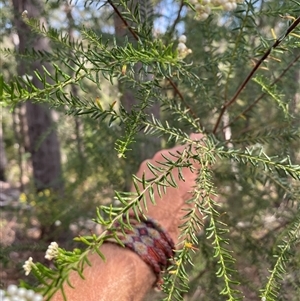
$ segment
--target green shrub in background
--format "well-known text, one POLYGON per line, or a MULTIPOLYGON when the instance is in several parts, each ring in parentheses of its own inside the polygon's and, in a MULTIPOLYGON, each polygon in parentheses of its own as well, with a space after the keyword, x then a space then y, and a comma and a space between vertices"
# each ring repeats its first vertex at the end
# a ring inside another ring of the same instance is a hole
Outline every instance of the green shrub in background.
MULTIPOLYGON (((45 102, 55 108, 84 120, 84 148, 81 168, 77 170, 71 159, 65 167, 66 182, 81 170, 82 174, 74 182, 78 186, 90 172, 92 183, 97 183, 97 151, 110 160, 101 162, 102 172, 115 179, 125 178, 123 170, 127 164, 139 164, 130 154, 136 142, 142 140, 140 135, 160 137, 161 143, 167 146, 174 143, 197 144, 197 155, 190 152, 174 161, 169 160, 165 167, 156 170, 157 175, 149 181, 133 178, 133 182, 141 181, 153 202, 152 190, 174 184, 168 173, 175 167, 184 168, 190 159, 197 160, 201 165, 193 199, 194 209, 188 212, 182 226, 182 233, 186 234, 182 247, 177 253, 176 265, 171 267, 164 284, 165 300, 195 299, 201 293, 201 300, 296 300, 300 294, 300 255, 299 251, 300 229, 299 181, 300 177, 299 152, 300 88, 300 30, 299 3, 295 1, 196 1, 168 4, 178 8, 178 14, 173 23, 160 32, 153 33, 153 27, 158 17, 149 2, 108 1, 96 9, 118 13, 128 35, 121 41, 116 30, 111 36, 83 26, 77 26, 81 36, 75 41, 69 39, 69 35, 50 27, 43 27, 40 21, 23 14, 23 20, 32 30, 48 38, 54 45, 51 52, 27 50, 33 58, 51 62, 54 71, 34 72, 43 87, 38 88, 25 76, 1 82, 2 104, 12 108, 29 98, 38 103, 45 102), (108 84, 134 90, 135 103, 129 111, 118 98, 104 102, 96 93, 108 84), (192 132, 202 132, 206 134, 203 144, 191 141, 188 134, 192 132), (148 112, 157 103, 161 108, 161 118, 148 112), (69 86, 77 86, 80 94, 71 93, 69 86), (197 215, 198 210, 206 217, 204 225, 197 215), (196 224, 202 225, 200 233, 196 224), (45 72, 51 81, 47 81, 45 72)), ((69 272, 75 269, 80 274, 86 263, 86 255, 93 250, 100 254, 99 247, 105 239, 106 232, 99 236, 93 235, 75 238, 86 244, 86 248, 67 251, 53 243, 47 253, 54 260, 55 268, 50 268, 29 259, 24 266, 27 273, 31 272, 45 285, 39 289, 49 300, 54 292, 61 287, 69 272)), ((134 193, 115 192, 119 206, 99 206, 96 222, 108 228, 132 207, 138 213, 141 209, 139 203, 146 197, 138 191, 134 193)), ((91 1, 86 6, 97 5, 91 1)))

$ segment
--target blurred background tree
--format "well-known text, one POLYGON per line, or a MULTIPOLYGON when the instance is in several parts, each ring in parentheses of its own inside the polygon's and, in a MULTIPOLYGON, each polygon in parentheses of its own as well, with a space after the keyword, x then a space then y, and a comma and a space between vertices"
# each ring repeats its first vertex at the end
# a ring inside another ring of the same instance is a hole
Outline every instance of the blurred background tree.
MULTIPOLYGON (((13 0, 13 7, 7 0, 1 0, 2 83, 19 82, 19 89, 27 90, 20 96, 15 92, 8 98, 9 87, 5 86, 2 112, 3 132, 1 136, 1 173, 3 213, 1 217, 1 259, 3 270, 1 286, 24 279, 21 267, 28 254, 37 253, 41 260, 49 240, 60 241, 63 247, 73 247, 72 236, 102 231, 88 222, 95 214, 96 206, 111 203, 115 191, 128 191, 131 175, 145 158, 152 156, 157 149, 171 146, 178 141, 184 141, 184 133, 200 131, 207 133, 220 151, 218 160, 213 169, 213 180, 218 193, 220 221, 227 225, 224 237, 230 241, 229 250, 234 253, 237 287, 246 300, 259 300, 259 288, 264 286, 276 261, 277 247, 291 230, 292 225, 300 225, 299 181, 291 178, 284 169, 272 174, 268 168, 258 168, 258 161, 247 160, 245 155, 259 156, 265 154, 276 161, 293 165, 295 170, 299 167, 300 35, 299 26, 271 54, 237 98, 231 102, 240 85, 263 55, 299 15, 300 7, 296 1, 245 1, 229 12, 221 2, 215 13, 210 14, 207 6, 217 1, 181 1, 161 0, 90 2, 31 1, 13 0), (46 27, 39 29, 37 24, 28 24, 22 15, 23 10, 28 10, 28 18, 38 18, 46 27), (145 57, 136 58, 128 45, 144 51, 145 57), (26 81, 30 81, 40 90, 33 102, 27 99, 36 92, 26 81), (156 51, 160 56, 155 63, 150 56, 156 51), (182 43, 177 39, 184 33, 187 42, 182 43), (193 50, 181 55, 182 50, 193 50), (188 48, 179 48, 180 42, 188 48), (92 52, 96 44, 98 53, 92 52), (245 157, 237 157, 240 151, 245 157)), ((189 293, 181 293, 181 298, 188 300, 222 300, 223 278, 216 275, 220 263, 212 255, 216 250, 203 231, 198 236, 198 250, 193 256, 194 267, 187 266, 190 288, 189 293)), ((285 276, 275 300, 296 300, 300 294, 299 236, 290 247, 285 276)), ((152 300, 162 296, 150 296, 152 300)))

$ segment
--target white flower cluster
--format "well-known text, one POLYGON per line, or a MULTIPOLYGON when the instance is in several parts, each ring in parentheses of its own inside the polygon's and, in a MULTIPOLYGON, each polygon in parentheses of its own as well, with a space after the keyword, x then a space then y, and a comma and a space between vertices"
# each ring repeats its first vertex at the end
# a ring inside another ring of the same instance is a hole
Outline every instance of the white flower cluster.
POLYGON ((178 54, 179 58, 183 59, 184 58, 189 54, 193 53, 192 52, 192 50, 188 48, 187 47, 185 44, 187 39, 185 35, 181 35, 178 40, 179 42, 178 46, 177 47, 178 54))
MULTIPOLYGON (((48 247, 45 257, 46 259, 51 260, 59 256, 59 247, 57 243, 56 242, 52 242, 48 247)), ((35 266, 34 262, 32 257, 28 257, 30 258, 24 263, 23 268, 25 272, 26 277, 27 276, 35 266)), ((2 301, 1 298, 0 301, 2 301)))
POLYGON ((51 260, 57 257, 59 253, 58 244, 55 242, 51 242, 51 243, 48 247, 47 251, 46 252, 45 258, 49 260, 51 260))
POLYGON ((34 267, 33 259, 32 257, 28 257, 30 258, 26 261, 25 262, 23 266, 24 271, 25 269, 25 274, 26 276, 29 275, 30 271, 31 272, 33 265, 34 267))
POLYGON ((0 300, 3 301, 42 301, 44 297, 40 294, 36 293, 32 290, 28 290, 24 288, 20 288, 15 285, 9 285, 7 289, 7 291, 1 290, 0 291, 0 300))
POLYGON ((226 11, 232 11, 236 9, 238 3, 242 3, 245 1, 243 0, 190 0, 190 3, 194 5, 196 12, 196 19, 202 21, 206 20, 209 16, 210 15, 212 10, 220 9, 226 11))

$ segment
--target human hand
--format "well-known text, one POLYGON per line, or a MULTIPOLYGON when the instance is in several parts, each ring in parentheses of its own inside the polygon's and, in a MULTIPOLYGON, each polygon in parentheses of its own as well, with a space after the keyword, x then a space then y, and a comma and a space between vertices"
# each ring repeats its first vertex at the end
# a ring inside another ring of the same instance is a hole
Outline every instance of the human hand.
MULTIPOLYGON (((179 176, 178 168, 173 168, 171 172, 174 179, 178 187, 167 187, 166 192, 160 197, 156 189, 154 193, 155 204, 151 203, 149 196, 146 196, 147 202, 147 210, 142 204, 143 211, 145 215, 153 218, 159 222, 170 235, 176 244, 178 242, 178 238, 180 231, 179 226, 182 222, 182 218, 186 213, 183 208, 187 207, 186 201, 192 197, 193 188, 195 185, 195 181, 197 177, 197 171, 201 167, 198 161, 189 160, 195 170, 184 166, 181 171, 184 180, 180 179, 179 176)), ((140 178, 145 177, 145 179, 151 179, 154 175, 148 167, 147 162, 155 166, 162 167, 161 163, 166 162, 166 157, 176 162, 176 158, 172 154, 177 156, 183 152, 189 145, 180 145, 169 149, 162 150, 157 152, 152 159, 146 160, 142 163, 136 175, 140 178)), ((205 137, 203 134, 191 134, 190 137, 194 141, 201 140, 205 137)), ((142 184, 138 184, 141 191, 142 189, 142 184)), ((133 185, 131 191, 135 191, 135 187, 133 185)))

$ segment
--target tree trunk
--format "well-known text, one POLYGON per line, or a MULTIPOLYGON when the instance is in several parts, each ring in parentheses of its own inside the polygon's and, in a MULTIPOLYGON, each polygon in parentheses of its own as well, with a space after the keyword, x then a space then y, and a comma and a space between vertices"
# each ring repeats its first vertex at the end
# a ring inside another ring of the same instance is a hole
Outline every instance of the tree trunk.
POLYGON ((28 126, 28 132, 30 144, 30 150, 32 162, 35 184, 37 191, 40 191, 47 188, 52 188, 59 191, 62 187, 59 142, 55 130, 55 125, 52 120, 51 111, 49 108, 44 105, 38 104, 33 104, 30 100, 26 104, 26 114, 28 126))
MULTIPOLYGON (((36 190, 40 191, 47 188, 51 188, 57 191, 61 191, 63 186, 61 175, 60 148, 52 116, 52 111, 45 105, 33 103, 33 99, 26 102, 26 119, 28 128, 29 146, 29 150, 31 154, 33 173, 36 190)), ((32 49, 44 51, 49 51, 49 41, 45 38, 32 33, 29 27, 22 21, 22 11, 27 10, 29 17, 39 18, 45 26, 45 20, 43 17, 43 8, 40 1, 30 0, 13 0, 14 12, 14 19, 19 38, 19 42, 18 49, 20 53, 24 53, 26 49, 32 49)), ((42 85, 36 76, 31 71, 38 70, 40 74, 44 74, 42 66, 49 70, 49 64, 38 61, 31 62, 20 60, 18 66, 18 74, 22 76, 25 74, 33 76, 32 81, 37 88, 42 88, 42 85)))
MULTIPOLYGON (((84 173, 84 170, 86 166, 85 162, 84 151, 84 147, 83 140, 81 134, 82 132, 83 134, 83 125, 82 120, 78 117, 80 116, 74 116, 75 135, 76 137, 76 145, 78 154, 78 158, 80 163, 79 178, 81 178, 84 173)), ((76 39, 74 35, 75 22, 72 13, 72 7, 71 3, 66 3, 65 6, 65 12, 67 17, 68 23, 68 33, 70 41, 75 41, 76 39)), ((73 96, 78 97, 79 93, 78 92, 78 88, 74 83, 71 87, 71 92, 73 96)), ((73 57, 74 59, 74 55, 71 50, 69 53, 69 58, 73 57)), ((71 60, 70 64, 75 70, 75 65, 71 60)), ((72 75, 76 74, 75 73, 74 71, 72 75)))
POLYGON ((5 147, 3 138, 2 121, 1 119, 0 130, 0 181, 6 181, 5 172, 5 170, 7 162, 5 151, 5 147))

